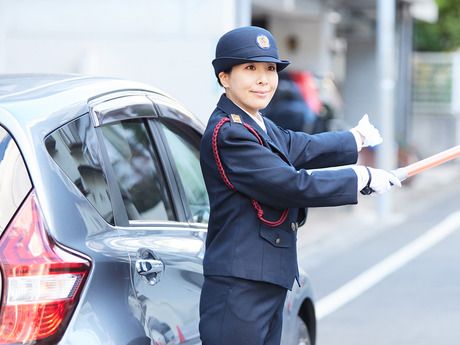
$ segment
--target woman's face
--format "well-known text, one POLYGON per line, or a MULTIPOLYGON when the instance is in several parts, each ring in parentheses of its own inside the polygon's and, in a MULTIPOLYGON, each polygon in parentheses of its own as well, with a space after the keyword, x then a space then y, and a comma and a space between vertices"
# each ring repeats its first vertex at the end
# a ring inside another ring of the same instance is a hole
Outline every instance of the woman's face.
POLYGON ((221 72, 219 75, 220 80, 226 91, 227 97, 239 106, 251 114, 256 115, 258 111, 265 108, 271 100, 278 85, 278 75, 275 63, 261 62, 252 62, 233 66, 230 73, 221 72))

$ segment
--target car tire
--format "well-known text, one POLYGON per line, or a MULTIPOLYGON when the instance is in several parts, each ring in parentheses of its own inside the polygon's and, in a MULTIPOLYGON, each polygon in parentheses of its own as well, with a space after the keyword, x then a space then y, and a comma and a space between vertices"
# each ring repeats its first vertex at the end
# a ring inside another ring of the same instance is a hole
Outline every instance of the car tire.
POLYGON ((308 328, 308 326, 302 318, 298 315, 297 318, 296 323, 297 335, 296 340, 293 344, 300 345, 312 345, 308 328))

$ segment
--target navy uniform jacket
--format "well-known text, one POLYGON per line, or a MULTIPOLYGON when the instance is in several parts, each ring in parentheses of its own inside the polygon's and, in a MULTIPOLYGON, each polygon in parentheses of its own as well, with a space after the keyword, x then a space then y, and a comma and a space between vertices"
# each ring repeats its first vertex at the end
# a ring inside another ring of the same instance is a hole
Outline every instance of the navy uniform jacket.
POLYGON ((316 171, 310 174, 305 170, 357 163, 357 146, 352 132, 332 132, 313 135, 285 130, 264 117, 267 133, 262 130, 250 116, 223 95, 211 116, 201 142, 200 161, 210 201, 210 215, 204 261, 204 275, 230 276, 273 283, 289 289, 298 275, 296 247, 297 222, 304 220, 306 207, 334 206, 357 203, 357 177, 352 169, 316 171), (212 134, 218 122, 224 117, 230 117, 230 113, 239 115, 242 121, 253 127, 262 139, 262 146, 254 135, 240 123, 231 121, 224 124, 220 129, 217 142, 220 156, 225 172, 236 191, 227 187, 218 171, 212 148, 212 134), (283 210, 288 208, 289 212, 286 221, 277 227, 270 227, 259 221, 250 199, 258 200, 264 211, 264 217, 269 220, 278 220, 283 210))

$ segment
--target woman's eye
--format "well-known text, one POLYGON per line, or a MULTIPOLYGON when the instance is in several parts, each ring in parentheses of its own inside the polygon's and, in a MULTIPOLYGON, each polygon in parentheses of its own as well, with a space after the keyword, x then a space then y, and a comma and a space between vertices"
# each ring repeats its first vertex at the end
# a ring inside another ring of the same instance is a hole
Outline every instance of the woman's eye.
POLYGON ((276 71, 276 66, 269 66, 268 69, 270 71, 276 71))
POLYGON ((251 70, 255 70, 255 66, 253 65, 249 65, 245 67, 247 68, 245 69, 251 70))

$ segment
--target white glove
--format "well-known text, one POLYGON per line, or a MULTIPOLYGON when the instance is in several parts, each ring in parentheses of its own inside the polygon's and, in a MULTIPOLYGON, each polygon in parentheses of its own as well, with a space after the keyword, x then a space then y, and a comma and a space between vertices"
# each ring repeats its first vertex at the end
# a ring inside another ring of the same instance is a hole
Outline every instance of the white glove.
MULTIPOLYGON (((370 122, 367 114, 365 114, 358 123, 359 124, 350 131, 357 132, 361 137, 361 143, 357 139, 358 148, 358 152, 361 147, 375 146, 383 142, 383 140, 379 132, 370 122)), ((355 134, 355 140, 357 137, 355 134)))
POLYGON ((393 174, 387 171, 380 169, 376 169, 363 166, 356 166, 352 167, 356 174, 358 179, 358 191, 360 191, 364 194, 369 194, 375 192, 381 194, 386 192, 390 190, 393 185, 396 186, 401 187, 401 181, 393 174))

